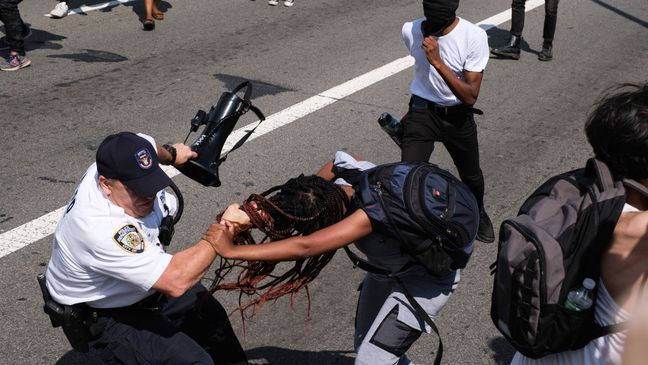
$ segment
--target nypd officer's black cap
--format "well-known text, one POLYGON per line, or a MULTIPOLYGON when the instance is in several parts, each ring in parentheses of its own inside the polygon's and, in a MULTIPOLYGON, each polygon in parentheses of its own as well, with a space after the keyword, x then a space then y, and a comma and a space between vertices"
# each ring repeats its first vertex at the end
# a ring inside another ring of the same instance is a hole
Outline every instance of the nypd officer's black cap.
POLYGON ((159 166, 155 148, 145 139, 131 132, 122 132, 106 137, 97 150, 96 159, 98 173, 106 178, 119 180, 139 197, 153 197, 158 192, 171 184, 171 180, 168 176, 159 166))

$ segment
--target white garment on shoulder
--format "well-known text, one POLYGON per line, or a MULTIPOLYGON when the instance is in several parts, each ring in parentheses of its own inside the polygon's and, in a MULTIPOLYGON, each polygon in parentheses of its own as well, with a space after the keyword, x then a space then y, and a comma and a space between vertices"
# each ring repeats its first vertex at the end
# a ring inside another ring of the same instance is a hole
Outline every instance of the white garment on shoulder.
MULTIPOLYGON (((537 359, 528 358, 518 352, 512 360, 511 365, 616 365, 621 364, 624 345, 628 331, 622 331, 597 338, 593 340, 581 349, 553 354, 537 359)), ((630 315, 616 304, 606 288, 602 280, 599 280, 599 286, 595 310, 595 320, 599 325, 605 326, 624 322, 630 320, 630 315)))
POLYGON ((158 192, 152 213, 142 218, 135 218, 126 214, 124 210, 106 198, 98 185, 98 174, 95 162, 88 169, 58 224, 54 234, 51 257, 46 274, 48 290, 55 301, 67 305, 86 303, 95 308, 111 308, 127 306, 137 302, 153 293, 152 287, 169 264, 172 256, 165 251, 158 238, 159 225, 164 215, 176 213, 177 205, 175 197, 162 191, 158 192), (168 213, 164 208, 164 204, 170 209, 168 213))
MULTIPOLYGON (((485 68, 489 59, 489 51, 487 34, 484 30, 464 19, 458 18, 459 22, 451 32, 444 36, 436 37, 439 47, 440 56, 459 79, 466 80, 462 71, 477 72, 482 72, 485 68)), ((411 93, 425 99, 444 106, 457 105, 463 103, 454 94, 440 75, 429 62, 422 48, 423 36, 421 24, 426 18, 421 18, 405 23, 402 28, 402 38, 415 61, 414 68, 414 78, 410 86, 411 93)))
MULTIPOLYGON (((376 166, 375 164, 368 161, 359 161, 350 155, 345 152, 341 151, 337 151, 334 159, 333 164, 337 167, 347 170, 355 170, 364 171, 372 168, 376 166)), ((351 184, 342 178, 338 178, 333 182, 338 185, 351 186, 351 184)))

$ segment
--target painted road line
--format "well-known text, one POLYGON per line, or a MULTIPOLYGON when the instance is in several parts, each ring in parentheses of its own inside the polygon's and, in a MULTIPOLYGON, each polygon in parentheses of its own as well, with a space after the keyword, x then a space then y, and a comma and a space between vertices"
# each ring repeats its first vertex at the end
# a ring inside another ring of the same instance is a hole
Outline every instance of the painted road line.
MULTIPOLYGON (((276 129, 291 123, 303 117, 332 104, 354 93, 370 86, 412 66, 414 61, 409 55, 389 63, 316 95, 276 113, 267 118, 247 140, 250 141, 271 132, 276 129)), ((4 233, 0 234, 0 258, 30 244, 46 237, 54 232, 58 220, 64 207, 62 207, 54 211, 4 233)), ((480 27, 487 30, 511 19, 511 10, 509 9, 477 23, 480 27)), ((245 133, 256 125, 258 121, 238 129, 231 134, 224 146, 223 151, 228 152, 233 146, 245 133)), ((531 0, 526 3, 526 12, 532 10, 544 4, 544 0, 531 0)), ((172 178, 180 173, 175 168, 168 166, 162 166, 166 173, 172 178)), ((105 4, 130 2, 128 0, 121 0, 93 6, 93 8, 109 6, 105 4)))
MULTIPOLYGON (((86 14, 86 13, 111 7, 127 3, 133 2, 136 0, 114 0, 109 2, 92 5, 83 5, 78 8, 70 9, 67 15, 82 14, 86 14)), ((43 16, 47 17, 54 18, 48 13, 43 16)))

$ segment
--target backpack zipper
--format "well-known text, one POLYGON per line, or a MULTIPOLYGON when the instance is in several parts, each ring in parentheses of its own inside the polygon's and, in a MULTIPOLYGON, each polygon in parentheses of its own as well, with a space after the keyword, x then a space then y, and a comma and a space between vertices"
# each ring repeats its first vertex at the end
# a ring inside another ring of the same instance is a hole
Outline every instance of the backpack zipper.
MULTIPOLYGON (((439 171, 438 174, 442 176, 448 185, 446 193, 448 200, 446 207, 439 217, 436 216, 428 211, 425 206, 425 193, 424 189, 419 189, 419 199, 421 203, 421 208, 424 214, 436 229, 439 232, 443 232, 451 238, 455 244, 458 243, 462 246, 457 240, 460 236, 456 229, 450 224, 450 219, 454 213, 454 186, 451 179, 448 179, 447 176, 439 171), (442 220, 448 224, 444 225, 441 221, 442 220)), ((413 168, 408 174, 405 181, 404 188, 408 190, 411 189, 412 181, 416 173, 420 169, 424 169, 429 165, 421 165, 413 168)), ((404 201, 408 210, 412 211, 412 208, 410 200, 405 198, 404 201)), ((442 238, 440 234, 437 234, 437 240, 441 240, 442 238)), ((430 175, 429 171, 425 172, 425 176, 430 175)), ((409 196, 404 193, 404 197, 409 196)))
POLYGON ((539 257, 539 264, 540 270, 539 274, 540 278, 539 288, 540 294, 540 302, 545 304, 546 300, 545 286, 546 288, 545 269, 546 271, 545 264, 546 256, 544 250, 542 246, 532 234, 523 226, 519 224, 513 220, 505 220, 502 224, 508 224, 521 233, 523 237, 535 247, 539 257))

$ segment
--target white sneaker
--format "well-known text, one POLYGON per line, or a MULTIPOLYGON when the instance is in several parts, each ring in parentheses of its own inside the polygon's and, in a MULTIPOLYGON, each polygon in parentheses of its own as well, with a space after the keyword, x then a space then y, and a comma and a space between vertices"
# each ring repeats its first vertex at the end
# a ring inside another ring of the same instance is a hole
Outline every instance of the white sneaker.
POLYGON ((69 9, 67 4, 65 3, 67 2, 59 2, 55 7, 50 13, 50 15, 54 18, 61 18, 65 17, 68 13, 69 9))
POLYGON ((278 0, 269 0, 268 3, 268 5, 274 6, 278 5, 278 0))
POLYGON ((293 6, 294 2, 294 0, 284 0, 284 3, 283 3, 285 7, 289 7, 293 6))

